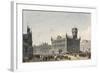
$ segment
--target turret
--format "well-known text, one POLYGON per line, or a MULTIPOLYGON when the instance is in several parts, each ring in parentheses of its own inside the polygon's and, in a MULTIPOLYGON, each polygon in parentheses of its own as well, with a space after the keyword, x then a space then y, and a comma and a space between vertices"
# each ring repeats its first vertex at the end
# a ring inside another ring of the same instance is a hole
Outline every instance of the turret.
POLYGON ((27 28, 27 33, 30 32, 30 29, 28 25, 27 28))
POLYGON ((77 39, 78 29, 76 28, 72 28, 72 33, 73 39, 77 39))
POLYGON ((51 36, 51 41, 53 41, 53 38, 51 36))

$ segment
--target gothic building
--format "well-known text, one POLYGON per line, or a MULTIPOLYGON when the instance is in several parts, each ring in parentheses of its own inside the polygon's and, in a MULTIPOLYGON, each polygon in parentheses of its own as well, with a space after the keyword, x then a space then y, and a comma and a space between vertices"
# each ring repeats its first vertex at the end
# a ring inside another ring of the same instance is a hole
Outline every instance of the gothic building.
POLYGON ((91 41, 89 40, 83 40, 80 42, 80 46, 81 50, 80 48, 81 52, 89 52, 90 54, 91 50, 91 41))
POLYGON ((27 33, 25 34, 23 34, 23 62, 27 61, 31 59, 33 55, 33 51, 32 42, 32 33, 29 27, 27 25, 27 33))
POLYGON ((61 53, 79 53, 80 49, 80 38, 77 37, 78 29, 76 28, 72 28, 72 36, 68 36, 66 33, 66 35, 63 39, 61 36, 57 36, 57 38, 55 39, 51 38, 52 48, 57 51, 54 52, 58 53, 56 52, 61 53))

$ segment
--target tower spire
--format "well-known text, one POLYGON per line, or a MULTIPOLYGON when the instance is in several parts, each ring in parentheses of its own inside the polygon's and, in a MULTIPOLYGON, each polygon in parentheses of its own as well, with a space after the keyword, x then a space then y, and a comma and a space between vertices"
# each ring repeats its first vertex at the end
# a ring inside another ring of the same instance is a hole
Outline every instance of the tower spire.
POLYGON ((72 34, 74 39, 78 38, 77 37, 78 30, 75 26, 73 29, 72 27, 72 34))

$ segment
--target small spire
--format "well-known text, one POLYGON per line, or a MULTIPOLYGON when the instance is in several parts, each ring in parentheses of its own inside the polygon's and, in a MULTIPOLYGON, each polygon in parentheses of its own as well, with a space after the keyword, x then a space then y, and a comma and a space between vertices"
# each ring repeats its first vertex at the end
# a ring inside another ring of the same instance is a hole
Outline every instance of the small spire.
POLYGON ((53 41, 53 38, 51 36, 51 41, 53 41))
POLYGON ((30 29, 28 25, 27 26, 27 32, 30 32, 30 29))

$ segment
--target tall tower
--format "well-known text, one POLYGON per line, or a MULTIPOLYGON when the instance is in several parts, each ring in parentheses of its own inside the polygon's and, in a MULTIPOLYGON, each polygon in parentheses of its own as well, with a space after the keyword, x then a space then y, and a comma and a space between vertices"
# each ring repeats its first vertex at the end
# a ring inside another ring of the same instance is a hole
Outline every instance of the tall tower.
POLYGON ((30 26, 27 26, 27 30, 28 40, 29 45, 33 46, 32 45, 32 33, 29 27, 30 26))
POLYGON ((30 32, 30 29, 28 25, 27 28, 27 33, 30 32))
POLYGON ((73 39, 76 39, 77 38, 78 30, 78 29, 74 27, 73 29, 72 27, 72 33, 73 39))

